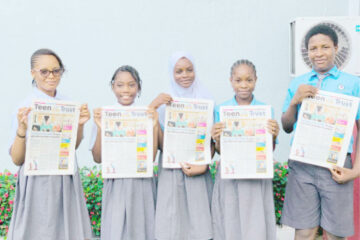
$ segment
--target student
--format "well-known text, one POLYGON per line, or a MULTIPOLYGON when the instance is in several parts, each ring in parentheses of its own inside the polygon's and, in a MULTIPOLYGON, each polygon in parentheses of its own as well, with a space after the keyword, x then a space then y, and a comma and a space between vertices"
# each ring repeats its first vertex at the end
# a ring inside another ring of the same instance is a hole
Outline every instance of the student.
MULTIPOLYGON (((221 179, 220 173, 221 163, 220 164, 216 176, 212 201, 212 216, 213 222, 214 240, 246 240, 250 239, 263 240, 275 240, 276 231, 276 227, 273 196, 273 187, 271 179, 221 179)), ((215 108, 215 121, 217 122, 212 129, 212 136, 215 141, 215 148, 220 154, 220 136, 224 127, 224 123, 220 122, 220 106, 265 105, 254 97, 253 93, 257 79, 255 66, 249 60, 238 60, 232 65, 231 70, 230 82, 235 93, 235 96, 215 108)), ((275 120, 269 118, 267 129, 273 136, 274 145, 279 132, 279 126, 275 120)))
MULTIPOLYGON (((325 230, 329 239, 343 239, 354 234, 353 225, 353 180, 360 175, 360 154, 357 154, 353 168, 350 156, 353 140, 351 140, 344 168, 336 167, 330 170, 325 168, 289 160, 290 173, 289 173, 282 219, 282 223, 295 228, 295 239, 314 239, 319 225, 325 230)), ((296 78, 291 81, 283 108, 282 122, 283 128, 289 134, 296 128, 297 117, 303 98, 314 97, 318 89, 348 95, 360 97, 360 79, 340 71, 335 65, 334 59, 338 49, 338 39, 336 33, 329 27, 325 25, 317 25, 310 30, 305 38, 305 45, 308 51, 308 55, 313 67, 312 71, 296 78)), ((360 114, 360 108, 356 116, 358 133, 356 149, 360 148, 359 138, 360 114)))
MULTIPOLYGON (((156 192, 154 178, 115 178, 113 179, 104 179, 102 202, 101 231, 101 239, 106 240, 154 240, 154 234, 155 202, 156 192)), ((110 83, 113 92, 116 98, 118 106, 134 106, 136 97, 140 94, 141 88, 141 80, 136 69, 130 66, 125 65, 117 69, 114 74, 110 83)), ((95 162, 101 163, 101 108, 94 109, 94 120, 95 124, 91 138, 90 147, 95 162)), ((154 159, 155 159, 157 148, 157 139, 158 127, 157 112, 154 110, 149 110, 150 115, 154 121, 154 126, 153 130, 154 136, 154 159)))
MULTIPOLYGON (((157 240, 191 240, 195 239, 200 240, 212 239, 211 215, 210 212, 210 205, 212 190, 212 180, 208 169, 208 165, 200 165, 183 164, 182 169, 174 169, 162 168, 162 155, 160 155, 157 201, 156 211, 155 236, 157 240)), ((212 99, 212 97, 196 77, 193 59, 191 55, 181 52, 177 52, 171 58, 169 67, 170 79, 170 94, 162 93, 150 104, 156 108, 160 107, 159 112, 159 120, 163 128, 165 117, 165 106, 162 104, 167 104, 172 101, 172 97, 212 99)), ((163 142, 163 130, 159 128, 159 148, 162 152, 163 142)))
MULTIPOLYGON (((57 88, 64 70, 63 63, 56 53, 48 49, 39 49, 31 56, 31 74, 33 78, 33 91, 22 103, 17 112, 17 116, 14 116, 10 144, 10 154, 14 163, 20 167, 17 182, 14 208, 8 235, 8 240, 29 239, 27 240, 54 239, 90 239, 92 236, 90 221, 79 174, 76 163, 76 170, 74 175, 48 176, 24 176, 24 166, 28 121, 28 117, 31 110, 30 107, 33 99, 58 100, 67 100, 69 99, 60 94, 57 88)), ((83 137, 84 124, 91 118, 86 104, 82 104, 80 111, 80 116, 78 128, 76 147, 78 147, 83 137)))

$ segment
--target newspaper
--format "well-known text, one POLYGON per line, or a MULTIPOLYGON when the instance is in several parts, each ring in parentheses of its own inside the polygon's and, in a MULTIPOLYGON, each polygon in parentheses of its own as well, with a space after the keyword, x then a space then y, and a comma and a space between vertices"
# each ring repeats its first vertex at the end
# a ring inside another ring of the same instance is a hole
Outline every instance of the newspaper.
POLYGON ((146 107, 111 107, 102 107, 102 126, 101 137, 102 153, 102 176, 105 178, 122 178, 153 177, 153 121, 149 117, 147 112, 148 108, 146 107))
POLYGON ((228 179, 241 179, 264 178, 273 178, 273 144, 272 135, 268 132, 267 127, 268 119, 271 119, 271 106, 265 105, 250 105, 248 106, 224 106, 220 107, 220 121, 225 123, 225 127, 220 138, 221 154, 221 178, 228 179))
POLYGON ((356 114, 358 110, 358 98, 350 96, 323 91, 319 91, 317 95, 313 98, 308 98, 303 100, 298 116, 297 125, 290 153, 290 159, 300 161, 306 163, 329 168, 335 165, 343 167, 345 161, 353 130, 356 114))
POLYGON ((77 136, 77 132, 80 110, 80 104, 71 102, 42 100, 34 100, 32 104, 29 122, 28 125, 29 127, 27 137, 25 160, 25 175, 70 175, 74 174, 75 164, 75 149, 77 136))
POLYGON ((200 165, 211 163, 211 152, 210 148, 211 134, 210 132, 213 121, 213 109, 214 105, 213 101, 197 99, 174 98, 172 102, 166 107, 165 118, 164 136, 163 159, 163 168, 179 168, 181 167, 179 163, 184 162, 200 165))

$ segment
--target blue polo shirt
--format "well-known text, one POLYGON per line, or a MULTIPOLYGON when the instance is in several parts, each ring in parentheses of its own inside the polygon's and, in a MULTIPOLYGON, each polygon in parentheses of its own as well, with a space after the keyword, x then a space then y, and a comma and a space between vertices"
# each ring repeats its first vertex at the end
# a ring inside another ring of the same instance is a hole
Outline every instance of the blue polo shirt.
MULTIPOLYGON (((360 78, 356 76, 340 71, 335 65, 328 73, 328 75, 323 79, 321 83, 320 90, 322 90, 351 96, 360 97, 360 78)), ((283 107, 282 111, 286 112, 294 95, 301 84, 306 84, 311 85, 316 87, 319 80, 317 76, 318 73, 313 70, 308 73, 295 78, 291 81, 283 107)), ((353 138, 352 136, 348 151, 350 153, 352 152, 353 138)), ((360 120, 360 107, 359 107, 356 118, 356 120, 360 120)), ((293 126, 295 131, 297 125, 296 121, 293 126)), ((299 112, 300 105, 296 106, 299 112)))

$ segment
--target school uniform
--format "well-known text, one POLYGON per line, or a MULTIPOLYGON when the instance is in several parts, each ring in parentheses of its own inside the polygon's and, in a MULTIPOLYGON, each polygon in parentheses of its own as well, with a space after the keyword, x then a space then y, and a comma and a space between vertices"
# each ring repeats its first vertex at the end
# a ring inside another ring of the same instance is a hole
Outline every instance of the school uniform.
MULTIPOLYGON (((39 240, 58 239, 65 240, 90 239, 92 236, 90 221, 79 174, 77 164, 74 165, 76 169, 74 175, 50 176, 51 175, 39 176, 24 176, 24 164, 19 168, 18 175, 13 212, 11 220, 7 239, 12 240, 18 240, 22 239, 33 240, 39 240)), ((30 107, 33 99, 60 100, 69 100, 57 92, 55 97, 50 97, 35 87, 30 95, 26 98, 19 107, 30 107)), ((17 110, 13 117, 9 151, 15 139, 18 126, 17 116, 17 110)))
MULTIPOLYGON (((289 174, 281 223, 299 229, 308 229, 320 226, 328 232, 334 235, 341 237, 350 236, 354 234, 353 221, 353 180, 343 184, 339 184, 332 179, 331 172, 326 168, 316 166, 294 161, 289 158, 289 174)), ((283 108, 283 112, 286 112, 298 88, 302 84, 306 84, 316 86, 321 90, 358 97, 360 96, 360 79, 355 76, 342 72, 335 66, 324 76, 317 74, 314 70, 296 78, 291 81, 283 108)), ((345 162, 344 168, 352 168, 350 154, 352 153, 353 139, 352 137, 348 150, 348 155, 345 162)), ((360 107, 357 113, 356 120, 360 119, 360 107)), ((296 106, 299 112, 300 105, 296 106)), ((293 128, 296 129, 296 121, 293 128)))
MULTIPOLYGON (((113 178, 111 179, 104 179, 102 198, 101 229, 101 240, 154 240, 154 226, 156 195, 156 188, 154 178, 113 178)), ((94 146, 97 135, 97 127, 94 123, 90 143, 90 151, 94 146)), ((122 134, 125 130, 118 130, 122 134)))
MULTIPOLYGON (((202 174, 197 176, 187 177, 181 169, 162 168, 162 152, 159 158, 159 169, 157 191, 157 200, 155 222, 155 238, 158 240, 207 240, 213 237, 212 231, 211 216, 210 208, 213 184, 209 170, 202 174)), ((183 57, 191 61, 195 70, 195 65, 191 55, 183 52, 177 52, 171 57, 169 66, 170 84, 169 94, 174 97, 205 99, 212 99, 211 95, 196 77, 194 81, 190 87, 184 88, 177 84, 173 76, 173 71, 176 63, 183 57)), ((164 105, 159 108, 159 121, 163 130, 165 118, 165 109, 164 105)))
MULTIPOLYGON (((221 160, 217 170, 212 200, 212 220, 214 235, 214 240, 246 240, 250 239, 263 240, 276 240, 276 224, 274 208, 273 191, 272 179, 221 179, 221 160)), ((215 122, 220 122, 220 106, 237 106, 238 104, 234 96, 233 98, 215 107, 215 122)), ((253 99, 250 105, 266 105, 253 97, 253 99)))

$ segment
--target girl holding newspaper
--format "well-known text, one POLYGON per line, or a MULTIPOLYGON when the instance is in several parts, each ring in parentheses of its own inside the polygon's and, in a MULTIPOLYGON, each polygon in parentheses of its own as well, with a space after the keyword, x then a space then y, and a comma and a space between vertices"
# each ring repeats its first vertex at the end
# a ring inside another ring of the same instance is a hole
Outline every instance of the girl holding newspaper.
MULTIPOLYGON (((7 239, 11 240, 16 239, 40 240, 41 239, 90 239, 92 236, 92 232, 81 183, 80 177, 75 163, 76 169, 74 175, 63 175, 25 176, 24 171, 25 154, 28 124, 28 118, 31 108, 29 107, 34 99, 41 99, 46 101, 61 100, 68 100, 57 89, 58 84, 65 69, 61 60, 58 55, 51 50, 47 49, 39 49, 31 56, 31 74, 33 78, 33 91, 22 103, 13 119, 11 140, 9 149, 13 162, 20 167, 18 173, 14 208, 7 239)), ((83 137, 83 129, 90 116, 86 103, 81 106, 78 128, 76 147, 78 147, 83 137)))
MULTIPOLYGON (((154 235, 155 202, 156 192, 155 182, 153 178, 106 178, 104 181, 102 201, 101 234, 101 239, 108 240, 154 240, 154 235)), ((125 65, 118 68, 113 75, 110 84, 119 106, 134 106, 136 97, 140 94, 141 88, 141 79, 136 69, 130 66, 125 65)), ((94 119, 95 123, 91 137, 90 148, 95 162, 102 163, 101 154, 102 149, 101 142, 101 107, 94 110, 94 119)), ((157 151, 158 115, 156 111, 150 109, 148 112, 154 123, 153 128, 153 150, 154 160, 157 151)), ((120 137, 125 134, 119 134, 120 137)))
POLYGON ((196 99, 212 99, 211 95, 196 77, 194 62, 192 56, 187 53, 177 52, 171 57, 169 66, 170 80, 170 89, 169 94, 162 93, 152 102, 152 106, 159 109, 159 119, 162 129, 159 129, 159 148, 161 152, 159 167, 159 173, 157 199, 155 233, 156 239, 161 240, 173 239, 174 240, 186 240, 195 239, 202 240, 212 239, 212 232, 210 206, 212 190, 212 180, 208 169, 208 165, 195 165, 184 163, 181 168, 163 168, 163 130, 165 118, 165 105, 171 102, 173 97, 189 98, 196 99))
MULTIPOLYGON (((261 240, 275 240, 276 227, 274 209, 272 183, 272 179, 221 179, 220 172, 221 165, 219 165, 216 177, 212 202, 212 212, 214 239, 219 240, 225 239, 230 240, 254 239, 261 240)), ((220 154, 220 136, 225 126, 223 122, 220 122, 220 106, 257 105, 265 105, 254 97, 253 93, 257 79, 255 66, 249 60, 239 60, 232 65, 231 70, 230 82, 235 93, 235 96, 215 108, 215 122, 212 131, 212 136, 216 143, 215 144, 216 151, 220 154)), ((275 120, 269 119, 267 129, 272 134, 274 145, 279 132, 279 128, 278 124, 275 120)))

